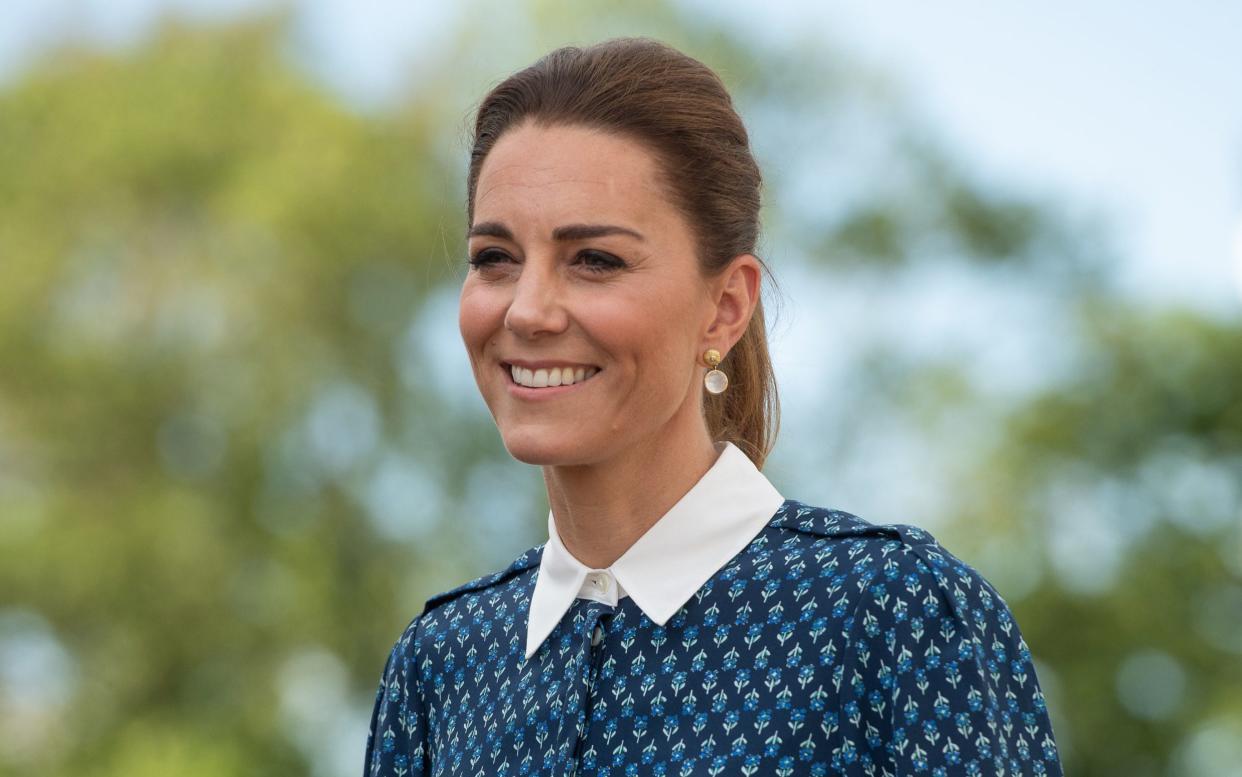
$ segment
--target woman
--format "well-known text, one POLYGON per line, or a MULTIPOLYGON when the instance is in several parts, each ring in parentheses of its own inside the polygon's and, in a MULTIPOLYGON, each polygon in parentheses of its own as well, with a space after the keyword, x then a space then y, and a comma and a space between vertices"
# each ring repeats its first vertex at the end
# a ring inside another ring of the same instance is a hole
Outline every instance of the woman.
POLYGON ((742 775, 1061 774, 1053 733, 1027 647, 1003 599, 985 579, 914 525, 873 525, 853 515, 784 498, 760 471, 774 437, 776 398, 760 300, 761 261, 754 254, 759 225, 760 177, 746 132, 719 77, 699 62, 650 39, 617 39, 586 48, 561 48, 497 85, 479 107, 468 181, 469 268, 460 296, 460 328, 477 383, 510 454, 543 470, 550 505, 547 542, 524 553, 506 568, 430 598, 388 656, 373 712, 365 762, 368 775, 742 775))

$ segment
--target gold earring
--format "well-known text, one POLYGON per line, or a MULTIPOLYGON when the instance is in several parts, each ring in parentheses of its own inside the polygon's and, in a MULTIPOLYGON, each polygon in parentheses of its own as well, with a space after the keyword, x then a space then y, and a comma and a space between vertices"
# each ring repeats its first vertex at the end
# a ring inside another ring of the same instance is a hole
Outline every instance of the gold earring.
POLYGON ((704 384, 707 390, 713 394, 720 394, 728 387, 728 379, 725 373, 715 368, 721 361, 720 353, 715 349, 709 349, 704 352, 703 358, 713 369, 705 375, 704 384))

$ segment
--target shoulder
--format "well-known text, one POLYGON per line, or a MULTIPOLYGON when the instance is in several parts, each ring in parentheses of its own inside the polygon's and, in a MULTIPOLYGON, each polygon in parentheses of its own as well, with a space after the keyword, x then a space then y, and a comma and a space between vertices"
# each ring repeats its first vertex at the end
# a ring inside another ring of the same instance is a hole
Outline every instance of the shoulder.
POLYGON ((540 544, 525 551, 504 568, 475 578, 450 589, 436 594, 427 599, 420 617, 428 616, 433 610, 469 594, 499 588, 519 581, 523 573, 539 565, 542 555, 544 544, 540 544))
POLYGON ((842 693, 838 721, 851 758, 870 751, 883 755, 883 773, 1062 774, 1052 727, 1031 650, 1003 597, 982 574, 943 546, 928 530, 909 524, 874 524, 850 513, 789 502, 771 524, 780 532, 775 538, 785 557, 797 556, 796 564, 812 558, 832 595, 833 614, 839 618, 842 650, 833 677, 842 693), (877 736, 889 743, 881 752, 869 746, 877 736))
POLYGON ((769 539, 769 547, 777 551, 798 553, 809 551, 817 558, 841 572, 855 571, 865 582, 881 568, 892 569, 895 564, 914 565, 921 573, 926 565, 928 571, 961 561, 945 550, 929 531, 914 524, 902 523, 876 524, 845 510, 815 506, 788 498, 768 525, 778 533, 769 539))
POLYGON ((848 541, 852 539, 861 540, 865 543, 897 540, 907 545, 936 544, 935 538, 927 531, 915 525, 902 523, 876 524, 844 510, 811 505, 795 499, 787 499, 769 525, 773 527, 814 537, 848 541))
POLYGON ((825 562, 835 566, 839 574, 849 579, 861 597, 860 606, 870 600, 900 592, 902 599, 926 602, 926 609, 932 609, 931 601, 918 596, 933 588, 941 593, 933 599, 950 606, 951 614, 978 618, 978 611, 993 613, 1003 621, 1010 617, 998 592, 983 575, 944 546, 929 530, 910 523, 874 523, 847 511, 810 505, 793 499, 787 501, 769 525, 790 536, 778 540, 780 548, 807 546, 817 552, 826 550, 825 562))
POLYGON ((452 611, 452 603, 471 594, 502 589, 505 585, 518 581, 523 572, 537 566, 541 558, 543 545, 526 550, 503 569, 477 577, 448 590, 435 594, 426 600, 422 611, 410 620, 390 650, 384 670, 384 687, 391 693, 409 682, 408 678, 414 676, 412 668, 420 651, 420 641, 441 639, 458 617, 452 611), (435 620, 443 605, 449 605, 447 623, 435 620))

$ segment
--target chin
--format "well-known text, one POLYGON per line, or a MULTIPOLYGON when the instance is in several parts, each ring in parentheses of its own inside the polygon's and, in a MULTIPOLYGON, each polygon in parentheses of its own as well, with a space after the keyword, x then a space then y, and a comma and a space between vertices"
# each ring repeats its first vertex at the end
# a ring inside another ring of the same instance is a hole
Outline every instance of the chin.
POLYGON ((508 452, 517 460, 528 464, 542 466, 584 464, 596 458, 588 443, 584 442, 572 429, 528 429, 501 431, 502 440, 508 452))

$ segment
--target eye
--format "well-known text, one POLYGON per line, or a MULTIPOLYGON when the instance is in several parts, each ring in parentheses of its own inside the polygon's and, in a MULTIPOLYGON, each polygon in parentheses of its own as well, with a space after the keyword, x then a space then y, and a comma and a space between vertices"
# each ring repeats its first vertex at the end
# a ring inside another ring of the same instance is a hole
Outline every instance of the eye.
MULTIPOLYGON (((590 273, 607 273, 627 267, 624 261, 610 254, 594 250, 584 250, 578 254, 579 261, 590 273)), ((510 256, 496 248, 487 248, 481 250, 472 257, 468 259, 468 263, 475 269, 486 267, 505 261, 512 261, 510 256)))
POLYGON ((474 268, 478 268, 494 264, 501 259, 508 259, 508 255, 498 249, 488 248, 480 251, 468 260, 469 264, 474 268))
POLYGON ((609 254, 593 250, 585 250, 578 255, 582 262, 591 272, 604 273, 625 268, 627 264, 622 260, 609 254))

